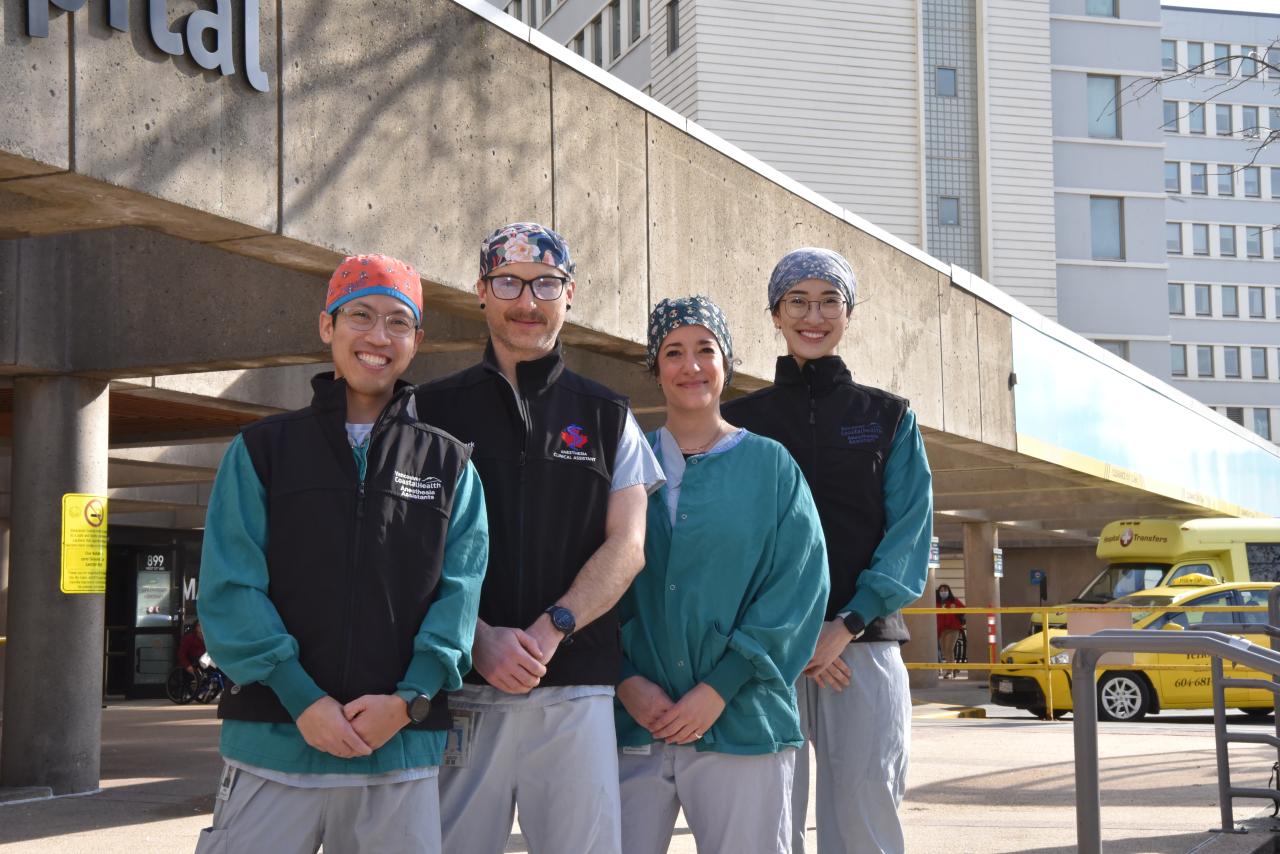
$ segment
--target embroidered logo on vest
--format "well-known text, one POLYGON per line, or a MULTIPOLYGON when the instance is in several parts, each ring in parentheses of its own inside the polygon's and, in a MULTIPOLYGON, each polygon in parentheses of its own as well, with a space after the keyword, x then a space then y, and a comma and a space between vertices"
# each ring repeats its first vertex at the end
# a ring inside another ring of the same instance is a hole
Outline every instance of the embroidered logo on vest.
POLYGON ((587 449, 589 439, 588 435, 580 425, 571 424, 559 433, 564 446, 553 453, 553 457, 564 460, 594 463, 597 459, 587 449))
POLYGON ((440 478, 432 476, 424 477, 404 473, 397 470, 394 474, 393 481, 399 496, 406 499, 419 501, 428 500, 435 500, 442 486, 442 482, 440 478))
POLYGON ((866 424, 841 426, 840 430, 841 434, 850 445, 867 444, 876 442, 881 438, 883 431, 883 426, 879 423, 874 422, 866 424))

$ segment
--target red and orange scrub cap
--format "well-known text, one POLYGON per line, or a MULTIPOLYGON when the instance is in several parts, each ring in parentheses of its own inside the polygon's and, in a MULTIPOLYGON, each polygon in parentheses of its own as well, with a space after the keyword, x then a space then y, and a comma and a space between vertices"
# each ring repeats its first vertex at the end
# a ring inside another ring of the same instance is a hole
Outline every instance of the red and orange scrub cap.
POLYGON ((400 300, 411 309, 418 325, 422 323, 422 297, 421 280, 416 270, 407 263, 383 254, 366 254, 346 257, 341 263, 330 278, 326 300, 325 311, 330 314, 349 301, 368 295, 386 295, 400 300))

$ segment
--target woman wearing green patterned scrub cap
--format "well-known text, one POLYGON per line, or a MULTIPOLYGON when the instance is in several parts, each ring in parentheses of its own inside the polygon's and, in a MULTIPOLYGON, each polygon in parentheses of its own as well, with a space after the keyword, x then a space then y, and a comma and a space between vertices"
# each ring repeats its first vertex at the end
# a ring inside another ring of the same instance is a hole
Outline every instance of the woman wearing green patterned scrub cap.
MULTIPOLYGON (((781 258, 768 282, 768 307, 773 325, 785 340, 787 353, 777 359, 774 386, 726 404, 723 415, 735 423, 782 442, 800 464, 821 514, 829 556, 831 589, 819 643, 796 689, 806 733, 822 734, 815 746, 817 767, 816 804, 818 851, 901 852, 906 847, 897 811, 904 794, 909 753, 911 704, 907 673, 898 647, 910 637, 899 610, 919 598, 925 589, 932 524, 931 475, 916 418, 906 399, 856 382, 836 350, 849 325, 857 283, 850 263, 830 249, 802 248, 781 258)), ((806 850, 801 820, 808 807, 808 745, 798 752, 793 809, 797 817, 794 851, 806 850)))
POLYGON ((792 781, 796 750, 802 739, 792 685, 812 654, 828 592, 825 550, 815 507, 798 466, 780 444, 729 424, 719 415, 721 393, 732 374, 732 341, 722 310, 703 296, 659 302, 650 318, 648 364, 666 399, 667 423, 648 437, 667 476, 666 485, 649 498, 644 568, 620 604, 623 671, 615 705, 619 747, 624 854, 658 854, 668 849, 677 813, 682 807, 700 852, 786 852, 790 850, 792 781))

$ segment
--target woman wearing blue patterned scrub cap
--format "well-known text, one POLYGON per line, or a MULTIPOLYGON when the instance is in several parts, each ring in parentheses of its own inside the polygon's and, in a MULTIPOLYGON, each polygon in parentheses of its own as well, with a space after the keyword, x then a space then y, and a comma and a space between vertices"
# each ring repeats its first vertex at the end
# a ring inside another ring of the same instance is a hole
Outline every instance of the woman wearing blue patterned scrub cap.
POLYGON ((827 596, 826 562, 817 512, 798 466, 780 444, 729 424, 720 415, 720 396, 733 370, 732 340, 722 311, 704 296, 659 302, 650 317, 648 365, 666 397, 667 423, 648 436, 667 476, 665 487, 649 497, 644 568, 620 604, 623 671, 616 702, 624 854, 651 854, 668 850, 677 813, 682 807, 700 852, 789 852, 791 832, 791 781, 801 730, 792 686, 814 649, 827 596))
MULTIPOLYGON (((931 476, 921 436, 907 401, 886 391, 856 383, 837 350, 851 319, 857 283, 851 264, 839 253, 824 248, 801 248, 779 260, 768 284, 768 305, 773 324, 785 340, 787 353, 777 359, 774 386, 728 403, 722 410, 730 421, 782 442, 800 464, 821 514, 828 553, 831 590, 819 643, 797 687, 806 736, 820 732, 821 742, 815 744, 817 766, 816 805, 818 851, 904 851, 904 839, 897 811, 904 795, 909 751, 911 706, 907 673, 898 648, 909 636, 899 609, 918 599, 925 589, 932 527, 931 476)), ((808 745, 798 754, 793 807, 796 819, 793 851, 805 852, 802 818, 808 809, 808 745)))

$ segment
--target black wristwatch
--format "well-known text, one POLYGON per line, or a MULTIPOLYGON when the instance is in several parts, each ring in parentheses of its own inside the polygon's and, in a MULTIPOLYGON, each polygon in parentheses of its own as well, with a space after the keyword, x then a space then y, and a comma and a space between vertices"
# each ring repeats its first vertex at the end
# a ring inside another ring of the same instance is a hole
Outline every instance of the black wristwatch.
POLYGON ((865 623, 861 616, 855 612, 851 611, 838 614, 847 629, 853 635, 852 640, 856 641, 865 633, 866 629, 865 623))
POLYGON ((417 694, 407 704, 407 713, 412 724, 421 724, 426 720, 430 712, 431 706, 431 698, 424 694, 417 694))
POLYGON ((564 642, 568 642, 576 628, 576 619, 570 610, 559 605, 553 605, 544 610, 550 617, 553 627, 562 632, 564 636, 564 642))

